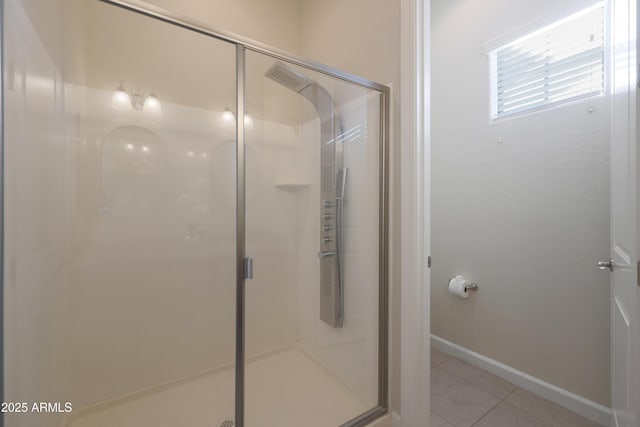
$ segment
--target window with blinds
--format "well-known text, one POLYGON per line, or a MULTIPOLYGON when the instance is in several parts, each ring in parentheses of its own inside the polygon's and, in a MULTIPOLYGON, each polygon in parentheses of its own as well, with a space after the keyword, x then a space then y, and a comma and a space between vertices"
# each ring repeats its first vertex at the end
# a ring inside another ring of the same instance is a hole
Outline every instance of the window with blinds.
POLYGON ((521 113, 535 111, 546 107, 587 97, 604 94, 604 42, 605 36, 604 13, 604 4, 600 3, 587 9, 490 51, 492 86, 492 118, 497 119, 521 113))

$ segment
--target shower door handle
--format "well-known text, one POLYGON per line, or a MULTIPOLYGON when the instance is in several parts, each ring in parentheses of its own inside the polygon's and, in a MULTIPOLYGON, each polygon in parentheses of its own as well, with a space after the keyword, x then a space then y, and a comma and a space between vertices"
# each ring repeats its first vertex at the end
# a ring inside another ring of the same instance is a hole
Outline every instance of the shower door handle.
POLYGON ((245 279, 253 279, 253 259, 249 257, 248 257, 244 259, 244 273, 245 279))

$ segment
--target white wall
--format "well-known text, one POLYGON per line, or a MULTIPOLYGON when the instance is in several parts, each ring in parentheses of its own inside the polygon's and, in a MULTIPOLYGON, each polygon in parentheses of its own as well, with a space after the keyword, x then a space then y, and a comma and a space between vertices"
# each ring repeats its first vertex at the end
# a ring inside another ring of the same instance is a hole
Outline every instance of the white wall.
MULTIPOLYGON (((4 398, 6 402, 70 401, 68 312, 67 203, 67 159, 68 153, 65 129, 68 120, 64 110, 64 84, 61 73, 62 53, 60 49, 62 36, 61 2, 55 1, 43 5, 33 1, 8 0, 4 3, 5 67, 5 137, 5 214, 4 341, 4 398), (36 10, 49 18, 43 21, 36 10)), ((4 414, 6 426, 58 426, 62 417, 58 414, 4 414)))
POLYGON ((234 33, 253 40, 291 52, 298 52, 300 39, 299 0, 220 0, 216 1, 204 0, 147 0, 147 2, 170 11, 180 14, 204 23, 209 27, 234 33))
POLYGON ((432 1, 432 127, 433 238, 432 245, 432 333, 606 406, 609 400, 609 275, 596 270, 595 261, 608 258, 609 226, 609 198, 608 99, 601 97, 494 123, 489 120, 489 64, 482 45, 530 23, 562 17, 589 5, 590 1, 565 0, 557 1, 460 0, 432 1), (447 294, 447 279, 459 273, 479 284, 480 290, 465 301, 447 294))

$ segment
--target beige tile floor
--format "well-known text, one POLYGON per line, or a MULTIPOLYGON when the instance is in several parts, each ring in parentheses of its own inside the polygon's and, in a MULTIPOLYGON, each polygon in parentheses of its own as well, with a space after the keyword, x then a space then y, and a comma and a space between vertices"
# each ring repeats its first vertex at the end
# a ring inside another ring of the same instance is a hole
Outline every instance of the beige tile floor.
POLYGON ((566 409, 519 388, 512 384, 436 349, 431 348, 431 427, 600 427, 599 425, 566 409))

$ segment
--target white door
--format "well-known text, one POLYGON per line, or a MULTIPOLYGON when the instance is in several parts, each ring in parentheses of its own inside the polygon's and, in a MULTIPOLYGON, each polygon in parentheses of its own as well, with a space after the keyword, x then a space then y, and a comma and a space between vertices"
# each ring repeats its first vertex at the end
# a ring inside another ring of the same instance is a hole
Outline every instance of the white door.
POLYGON ((636 16, 637 0, 611 0, 613 22, 611 26, 612 46, 611 52, 612 122, 612 147, 611 151, 612 183, 611 215, 612 227, 611 265, 612 269, 611 284, 612 403, 613 415, 612 425, 616 427, 638 427, 640 422, 638 411, 640 404, 640 379, 640 342, 638 322, 640 318, 638 314, 640 291, 638 284, 637 269, 639 241, 639 211, 638 159, 637 126, 639 121, 636 116, 638 104, 636 46, 636 16))

